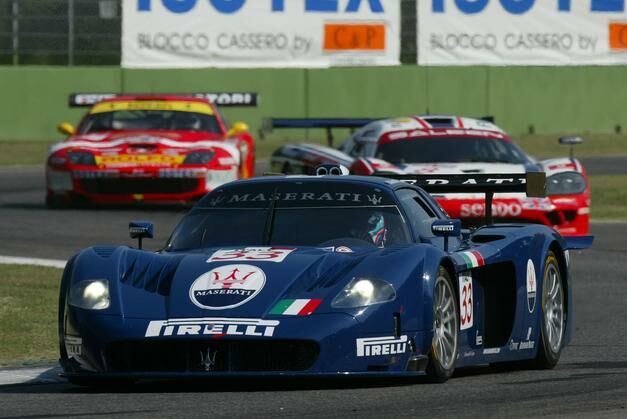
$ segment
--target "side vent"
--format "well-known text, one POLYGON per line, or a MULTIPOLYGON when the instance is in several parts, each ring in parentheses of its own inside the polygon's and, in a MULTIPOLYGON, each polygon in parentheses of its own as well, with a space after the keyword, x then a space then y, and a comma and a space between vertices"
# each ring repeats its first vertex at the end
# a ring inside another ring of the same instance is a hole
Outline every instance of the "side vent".
POLYGON ((160 255, 132 250, 127 252, 125 264, 121 264, 120 282, 124 283, 131 286, 144 289, 148 292, 155 293, 165 296, 169 295, 173 278, 179 264, 184 256, 182 255, 170 256, 160 255))
POLYGON ((496 241, 501 240, 505 238, 506 237, 502 235, 490 234, 492 235, 486 234, 482 234, 484 235, 476 235, 471 238, 472 242, 477 243, 487 243, 496 241))

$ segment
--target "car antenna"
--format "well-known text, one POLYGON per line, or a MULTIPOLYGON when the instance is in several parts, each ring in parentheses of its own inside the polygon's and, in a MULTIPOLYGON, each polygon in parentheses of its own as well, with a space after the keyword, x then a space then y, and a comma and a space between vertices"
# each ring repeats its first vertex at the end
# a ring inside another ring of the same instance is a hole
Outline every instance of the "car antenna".
POLYGON ((265 245, 268 245, 272 236, 272 233, 274 222, 276 203, 278 200, 278 193, 277 195, 278 186, 275 186, 272 195, 272 199, 268 209, 268 215, 266 219, 266 222, 264 230, 264 235, 262 243, 265 245))

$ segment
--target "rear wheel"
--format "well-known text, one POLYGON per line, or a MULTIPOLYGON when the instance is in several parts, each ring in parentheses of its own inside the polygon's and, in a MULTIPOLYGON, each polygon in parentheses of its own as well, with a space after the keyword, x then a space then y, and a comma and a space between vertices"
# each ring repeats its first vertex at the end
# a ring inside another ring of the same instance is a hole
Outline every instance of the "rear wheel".
POLYGON ((542 323, 538 353, 535 362, 535 367, 543 369, 549 369, 554 367, 558 362, 563 344, 566 321, 566 317, 564 293, 564 289, 560 271, 557 259, 554 253, 550 251, 547 256, 545 263, 543 278, 542 299, 542 323))
POLYGON ((434 333, 426 372, 430 381, 440 383, 445 382, 453 374, 458 351, 458 334, 459 316, 457 302, 454 289, 453 282, 450 275, 446 269, 440 267, 435 283, 433 299, 433 316, 434 320, 433 327, 434 333))

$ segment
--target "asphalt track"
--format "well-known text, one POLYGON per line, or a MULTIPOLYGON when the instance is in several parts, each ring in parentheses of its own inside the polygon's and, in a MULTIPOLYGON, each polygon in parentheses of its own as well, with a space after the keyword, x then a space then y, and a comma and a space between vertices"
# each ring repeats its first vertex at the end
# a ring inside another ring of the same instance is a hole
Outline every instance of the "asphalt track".
MULTIPOLYGON (((427 384, 419 380, 245 380, 150 383, 141 383, 131 388, 101 391, 83 389, 63 383, 0 386, 0 417, 32 418, 37 417, 234 417, 238 416, 321 417, 519 417, 544 416, 572 418, 627 417, 627 263, 627 223, 593 223, 592 230, 596 237, 594 247, 588 251, 573 253, 571 258, 574 277, 575 331, 573 341, 565 350, 556 369, 548 371, 504 370, 487 367, 460 370, 452 380, 442 385, 427 384)), ((182 208, 47 210, 43 204, 43 168, 0 168, 0 255, 7 255, 65 259, 82 247, 98 243, 132 244, 127 234, 127 222, 132 219, 149 219, 155 222, 157 236, 147 247, 154 250, 161 246, 174 225, 186 210, 182 208)))

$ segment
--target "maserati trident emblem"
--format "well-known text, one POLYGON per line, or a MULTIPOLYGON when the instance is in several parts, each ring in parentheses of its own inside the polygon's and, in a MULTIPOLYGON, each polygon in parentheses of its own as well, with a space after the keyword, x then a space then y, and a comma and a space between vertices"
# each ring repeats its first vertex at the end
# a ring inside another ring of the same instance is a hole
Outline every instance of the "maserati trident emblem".
POLYGON ((208 371, 213 371, 215 367, 215 362, 217 354, 217 350, 213 350, 209 347, 208 347, 205 355, 202 351, 200 352, 201 364, 204 368, 205 371, 210 372, 208 371))
POLYGON ((372 203, 374 205, 378 205, 381 203, 382 199, 383 198, 374 194, 372 195, 367 195, 367 197, 368 201, 372 203))

